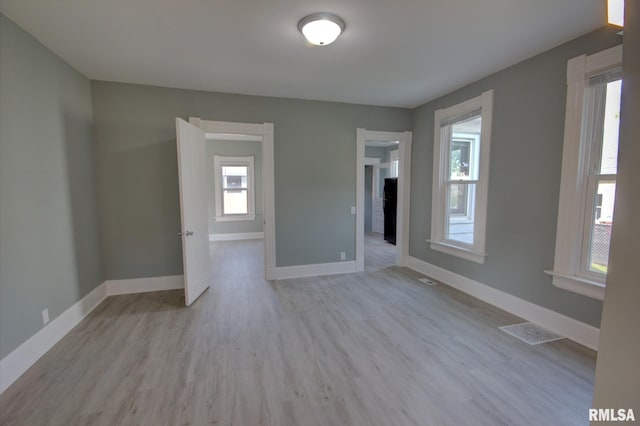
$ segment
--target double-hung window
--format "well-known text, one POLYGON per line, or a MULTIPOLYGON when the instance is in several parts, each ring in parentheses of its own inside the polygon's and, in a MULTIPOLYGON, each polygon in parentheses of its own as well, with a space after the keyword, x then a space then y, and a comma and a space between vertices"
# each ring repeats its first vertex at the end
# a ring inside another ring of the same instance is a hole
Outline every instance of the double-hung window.
POLYGON ((583 55, 569 60, 567 70, 567 102, 562 169, 554 267, 553 271, 546 271, 553 276, 553 284, 557 287, 603 300, 607 273, 611 230, 613 222, 617 167, 619 119, 620 111, 622 50, 619 46, 590 56, 583 55))
POLYGON ((487 91, 480 96, 446 109, 435 111, 434 136, 434 166, 432 204, 431 236, 429 240, 433 249, 479 263, 485 263, 485 235, 487 203, 493 91, 487 91))
POLYGON ((240 157, 228 157, 215 155, 214 160, 215 186, 215 198, 216 220, 220 221, 243 220, 255 220, 254 183, 254 156, 240 157))

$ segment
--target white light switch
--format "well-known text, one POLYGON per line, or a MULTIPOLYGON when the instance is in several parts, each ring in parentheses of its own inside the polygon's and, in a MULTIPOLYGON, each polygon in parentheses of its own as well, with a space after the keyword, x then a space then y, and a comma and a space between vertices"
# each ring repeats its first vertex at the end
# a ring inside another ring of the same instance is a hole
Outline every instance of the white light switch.
POLYGON ((356 208, 355 206, 351 206, 351 214, 354 215, 356 214, 356 208))
POLYGON ((47 324, 49 321, 49 315, 48 308, 42 311, 42 314, 43 324, 47 324))

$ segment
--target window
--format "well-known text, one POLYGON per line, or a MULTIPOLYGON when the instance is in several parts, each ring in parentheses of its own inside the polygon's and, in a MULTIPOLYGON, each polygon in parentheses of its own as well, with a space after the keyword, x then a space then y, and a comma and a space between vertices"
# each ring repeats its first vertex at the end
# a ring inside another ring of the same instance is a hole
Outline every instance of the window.
POLYGON ((622 54, 620 46, 589 56, 584 55, 569 60, 567 70, 567 104, 561 182, 554 265, 554 270, 545 272, 553 275, 553 284, 558 287, 603 300, 608 265, 609 249, 614 210, 618 149, 618 138, 621 90, 622 85, 620 69, 622 54))
POLYGON ((390 177, 395 178, 393 177, 397 178, 399 173, 399 153, 397 149, 395 150, 389 151, 390 171, 390 177))
POLYGON ((485 263, 485 236, 488 184, 489 151, 490 145, 493 91, 487 91, 480 96, 449 108, 436 111, 435 116, 434 141, 434 173, 432 207, 431 238, 429 240, 432 249, 440 251, 479 263, 485 263))
POLYGON ((608 257, 614 209, 617 163, 621 85, 620 77, 610 75, 600 76, 590 81, 587 104, 598 106, 592 109, 592 117, 586 117, 590 123, 591 135, 587 134, 586 143, 591 142, 590 152, 592 161, 589 161, 588 177, 586 184, 586 222, 583 238, 581 271, 606 276, 608 265, 608 257))
POLYGON ((254 193, 254 157, 250 156, 246 157, 232 157, 214 156, 215 190, 215 196, 216 220, 220 221, 241 220, 255 220, 254 193))

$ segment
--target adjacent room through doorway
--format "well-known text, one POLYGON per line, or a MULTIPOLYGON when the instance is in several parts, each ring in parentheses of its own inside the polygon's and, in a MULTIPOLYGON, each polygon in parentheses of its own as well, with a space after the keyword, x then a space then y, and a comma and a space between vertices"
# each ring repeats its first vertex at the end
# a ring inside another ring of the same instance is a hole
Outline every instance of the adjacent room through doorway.
POLYGON ((365 263, 378 269, 394 265, 406 266, 408 258, 409 226, 410 161, 411 153, 412 132, 397 132, 373 131, 359 128, 356 136, 356 262, 358 271, 365 271, 365 263), (365 251, 365 243, 369 249, 365 251))
POLYGON ((365 163, 364 184, 365 188, 364 221, 365 270, 370 271, 387 268, 395 264, 397 216, 397 183, 399 168, 398 141, 365 141, 365 163))
POLYGON ((215 285, 223 279, 247 277, 270 279, 275 267, 274 214, 273 123, 260 124, 203 120, 196 117, 190 117, 190 123, 204 133, 205 145, 203 152, 203 179, 205 183, 198 195, 205 200, 206 220, 208 246, 205 254, 210 271, 211 283, 215 285))
POLYGON ((217 282, 224 279, 235 279, 249 277, 259 279, 264 277, 264 220, 262 167, 262 140, 261 136, 241 135, 219 135, 209 134, 206 143, 206 167, 208 179, 207 189, 209 238, 209 250, 212 281, 217 282))

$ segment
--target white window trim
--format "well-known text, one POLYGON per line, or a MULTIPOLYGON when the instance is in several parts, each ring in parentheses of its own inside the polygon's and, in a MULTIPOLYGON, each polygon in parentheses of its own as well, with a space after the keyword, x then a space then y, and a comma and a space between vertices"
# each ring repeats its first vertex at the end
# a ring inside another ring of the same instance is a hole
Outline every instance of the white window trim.
POLYGON ((215 220, 220 222, 237 221, 252 221, 256 219, 255 210, 255 191, 254 168, 254 156, 235 157, 214 155, 214 167, 215 209, 216 215, 215 220), (222 198, 222 166, 248 166, 248 214, 244 215, 225 215, 222 210, 223 201, 222 198))
POLYGON ((427 240, 430 244, 431 249, 459 257, 480 264, 484 263, 487 255, 485 250, 490 150, 493 101, 493 90, 489 90, 477 97, 445 109, 440 109, 435 112, 434 127, 434 161, 432 203, 431 237, 427 240), (469 245, 445 239, 444 234, 447 203, 445 183, 447 179, 448 168, 446 162, 446 156, 442 153, 441 124, 445 120, 478 110, 481 111, 482 122, 478 180, 476 184, 474 234, 474 245, 469 245))
POLYGON ((567 94, 563 153, 554 264, 554 269, 544 271, 551 275, 553 286, 600 300, 604 299, 606 280, 593 274, 588 276, 580 273, 582 247, 584 235, 586 195, 585 174, 586 148, 582 143, 584 99, 589 78, 610 69, 622 66, 622 45, 591 55, 583 55, 569 60, 567 66, 567 94))

